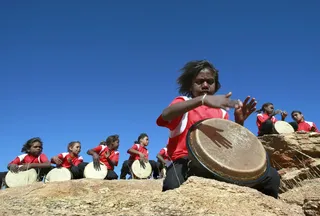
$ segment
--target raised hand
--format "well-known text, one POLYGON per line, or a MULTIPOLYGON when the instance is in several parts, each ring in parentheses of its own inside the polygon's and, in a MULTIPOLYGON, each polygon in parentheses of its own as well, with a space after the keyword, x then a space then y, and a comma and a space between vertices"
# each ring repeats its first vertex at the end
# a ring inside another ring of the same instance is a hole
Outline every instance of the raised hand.
POLYGON ((239 101, 238 105, 236 107, 234 112, 235 120, 236 123, 243 125, 245 120, 256 110, 256 106, 257 102, 255 99, 256 98, 252 98, 250 96, 247 96, 243 102, 239 101), (249 101, 250 99, 250 102, 249 101))
POLYGON ((203 99, 203 104, 209 107, 216 108, 221 108, 227 110, 228 110, 231 108, 235 108, 240 103, 236 100, 234 100, 230 99, 230 98, 232 94, 230 91, 228 94, 224 95, 209 95, 205 96, 204 101, 203 99))

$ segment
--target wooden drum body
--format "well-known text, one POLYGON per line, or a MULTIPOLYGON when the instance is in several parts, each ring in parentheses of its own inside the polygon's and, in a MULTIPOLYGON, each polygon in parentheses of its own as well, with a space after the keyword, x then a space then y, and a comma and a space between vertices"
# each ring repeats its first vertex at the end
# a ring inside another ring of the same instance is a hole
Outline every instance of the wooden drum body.
POLYGON ((200 121, 193 125, 190 129, 187 136, 187 146, 189 154, 189 159, 192 161, 188 164, 193 172, 189 174, 209 178, 211 178, 226 182, 244 186, 254 186, 264 179, 270 167, 268 156, 263 146, 256 136, 247 129, 237 123, 227 120, 215 118, 200 121))
POLYGON ((93 165, 93 162, 89 162, 91 163, 87 164, 84 170, 84 174, 85 178, 96 179, 105 179, 106 175, 107 177, 108 170, 106 166, 102 163, 100 163, 100 170, 96 170, 93 165))
POLYGON ((288 123, 284 121, 278 121, 274 123, 274 128, 273 126, 274 133, 279 134, 295 133, 294 132, 294 128, 288 123))
POLYGON ((37 181, 37 179, 38 175, 36 170, 34 169, 30 169, 25 171, 20 171, 17 173, 16 173, 9 171, 8 172, 5 177, 5 181, 7 186, 10 188, 24 186, 31 184, 37 181))
POLYGON ((45 182, 50 182, 63 181, 67 181, 72 179, 72 174, 69 169, 62 167, 58 168, 55 168, 53 169, 46 175, 45 182))
POLYGON ((142 162, 146 166, 143 166, 139 160, 135 160, 132 164, 131 169, 134 176, 134 178, 142 179, 146 179, 149 178, 152 172, 152 168, 150 163, 148 162, 142 162))

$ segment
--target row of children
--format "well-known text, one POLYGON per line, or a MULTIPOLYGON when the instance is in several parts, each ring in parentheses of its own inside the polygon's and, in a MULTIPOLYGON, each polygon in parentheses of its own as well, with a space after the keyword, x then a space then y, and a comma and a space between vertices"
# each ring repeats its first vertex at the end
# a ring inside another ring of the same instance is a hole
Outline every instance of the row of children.
MULTIPOLYGON (((257 118, 256 122, 258 129, 258 136, 261 136, 267 134, 271 134, 274 132, 273 127, 274 129, 274 125, 277 121, 277 120, 275 116, 279 114, 281 115, 281 121, 285 121, 285 120, 287 116, 287 112, 279 110, 274 110, 274 104, 269 102, 262 105, 261 109, 257 111, 260 114, 257 114, 257 118)), ((301 111, 295 110, 291 112, 291 116, 293 120, 293 121, 289 123, 295 131, 304 132, 319 132, 315 123, 310 121, 305 121, 304 116, 301 111)))
MULTIPOLYGON (((83 161, 83 159, 80 155, 81 149, 81 143, 78 141, 73 141, 68 144, 66 153, 61 153, 53 157, 49 161, 46 155, 42 152, 43 148, 43 143, 41 139, 36 137, 29 140, 24 144, 21 151, 23 154, 17 157, 7 165, 8 170, 14 172, 25 171, 32 168, 37 170, 38 174, 38 178, 41 182, 45 176, 53 168, 52 164, 56 164, 56 167, 63 167, 69 169, 74 179, 79 179, 84 177, 84 170, 88 163, 83 161)), ((164 168, 168 158, 166 148, 161 149, 157 156, 157 162, 148 158, 149 154, 147 148, 149 141, 148 134, 142 133, 132 147, 128 151, 130 158, 123 163, 121 171, 121 179, 126 179, 127 174, 132 175, 131 166, 134 160, 149 161, 152 167, 153 177, 155 179, 159 178, 160 170, 164 168)), ((118 179, 118 175, 114 172, 114 167, 118 165, 119 157, 119 153, 118 149, 120 140, 118 135, 111 135, 104 141, 100 142, 100 144, 94 148, 88 150, 87 154, 92 156, 94 168, 97 170, 101 169, 100 164, 104 164, 108 170, 107 175, 105 179, 110 180, 118 179)), ((1 185, 5 184, 4 180, 7 172, 0 172, 1 185)))

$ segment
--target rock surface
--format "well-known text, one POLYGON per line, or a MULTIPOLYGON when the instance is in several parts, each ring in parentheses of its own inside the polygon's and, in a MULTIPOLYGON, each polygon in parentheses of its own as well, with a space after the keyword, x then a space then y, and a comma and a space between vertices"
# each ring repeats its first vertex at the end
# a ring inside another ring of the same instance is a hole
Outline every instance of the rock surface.
POLYGON ((165 192, 161 192, 162 180, 123 180, 113 181, 93 180, 87 179, 48 183, 47 184, 39 183, 33 184, 25 187, 4 189, 0 193, 0 215, 4 216, 11 215, 63 215, 67 216, 76 215, 117 215, 121 216, 130 215, 182 215, 180 216, 197 215, 205 216, 214 215, 223 215, 227 216, 242 215, 256 215, 273 216, 288 215, 293 216, 304 215, 302 208, 296 203, 289 204, 264 195, 256 190, 207 179, 195 177, 191 177, 181 187, 175 190, 165 192))
POLYGON ((281 176, 281 192, 287 191, 290 189, 301 186, 301 181, 308 179, 316 179, 320 177, 320 133, 291 133, 293 134, 271 135, 266 135, 259 138, 262 143, 267 151, 269 155, 272 166, 276 168, 281 176))

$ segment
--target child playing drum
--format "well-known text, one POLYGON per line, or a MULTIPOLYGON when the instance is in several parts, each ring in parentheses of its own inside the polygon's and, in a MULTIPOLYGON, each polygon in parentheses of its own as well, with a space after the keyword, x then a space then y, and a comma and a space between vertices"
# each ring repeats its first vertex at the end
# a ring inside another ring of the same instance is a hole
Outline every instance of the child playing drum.
MULTIPOLYGON (((33 168, 37 170, 39 180, 42 181, 43 177, 49 172, 51 168, 51 164, 48 159, 46 155, 42 152, 43 148, 43 144, 42 140, 38 137, 36 137, 28 140, 23 146, 21 152, 26 153, 21 155, 20 155, 13 160, 13 161, 8 164, 8 169, 12 172, 18 173, 20 171, 25 171, 33 168)), ((2 172, 1 175, 1 179, 2 181, 7 173, 7 172, 2 172)), ((1 181, 1 185, 3 184, 1 181)))
MULTIPOLYGON (((224 110, 228 110, 235 107, 234 115, 236 123, 243 125, 245 120, 256 110, 256 102, 254 98, 250 99, 249 95, 243 102, 239 101, 231 100, 231 92, 225 95, 213 95, 218 91, 220 87, 218 70, 208 61, 203 60, 201 61, 192 61, 187 63, 182 70, 182 75, 176 80, 180 87, 179 91, 183 96, 176 97, 167 108, 165 108, 157 120, 157 126, 166 127, 170 130, 170 136, 168 146, 167 144, 168 155, 172 163, 167 169, 166 177, 163 183, 163 191, 178 188, 194 171, 188 165, 188 151, 186 145, 186 140, 187 134, 191 126, 197 122, 209 118, 217 118, 228 119, 228 113, 224 110)), ((272 168, 265 179, 255 188, 266 194, 277 198, 280 184, 280 178, 276 170, 272 168)))
POLYGON ((89 163, 83 162, 83 158, 78 154, 81 152, 81 145, 80 141, 73 141, 68 144, 67 148, 68 152, 66 153, 60 153, 59 155, 52 157, 51 161, 52 163, 57 165, 57 167, 62 167, 66 168, 70 170, 74 179, 78 179, 83 178, 83 174, 85 166, 89 163))
POLYGON ((107 138, 105 142, 102 142, 96 147, 87 151, 87 154, 92 156, 93 160, 93 165, 96 170, 100 170, 100 162, 104 164, 107 167, 108 171, 107 175, 105 179, 109 180, 113 180, 118 178, 118 176, 114 171, 114 167, 118 165, 119 157, 119 152, 116 150, 118 149, 120 140, 119 139, 119 135, 112 135, 107 138))
MULTIPOLYGON (((281 114, 281 120, 284 121, 287 115, 287 112, 279 110, 274 111, 274 106, 272 103, 268 102, 269 103, 264 103, 260 109, 256 111, 258 113, 257 116, 256 124, 258 128, 258 136, 261 136, 265 134, 272 134, 274 130, 273 130, 275 122, 277 122, 275 115, 281 114)), ((290 122, 289 124, 293 127, 296 132, 297 129, 297 125, 294 123, 290 122)))
POLYGON ((149 160, 148 157, 148 151, 146 147, 148 146, 149 142, 149 138, 147 134, 143 133, 138 137, 138 139, 135 143, 127 152, 130 156, 129 159, 124 161, 121 170, 120 179, 126 179, 127 174, 131 175, 132 174, 130 170, 132 165, 135 160, 140 160, 141 162, 145 161, 149 162, 152 168, 153 174, 153 179, 157 179, 159 175, 159 171, 156 162, 153 160, 149 160))
POLYGON ((157 155, 157 160, 158 158, 157 164, 159 172, 161 172, 162 175, 160 176, 163 176, 163 172, 162 174, 163 169, 166 169, 166 165, 169 161, 169 158, 167 152, 167 148, 165 147, 161 149, 157 155))

